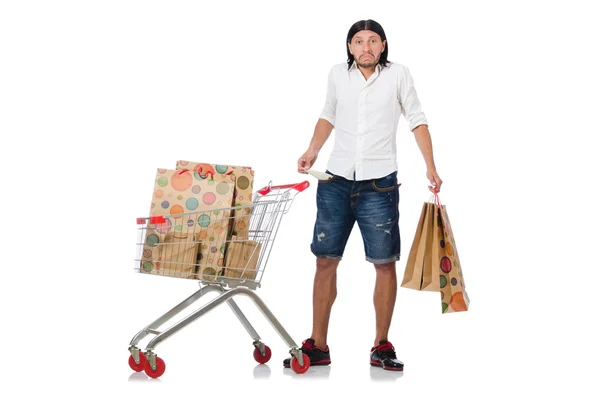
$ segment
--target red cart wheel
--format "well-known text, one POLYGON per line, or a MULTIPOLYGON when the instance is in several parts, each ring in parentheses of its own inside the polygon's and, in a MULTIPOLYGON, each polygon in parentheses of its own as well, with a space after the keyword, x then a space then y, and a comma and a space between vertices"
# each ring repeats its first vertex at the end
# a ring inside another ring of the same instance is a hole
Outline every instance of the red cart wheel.
POLYGON ((138 365, 135 361, 135 360, 132 355, 130 355, 129 360, 129 365, 131 369, 137 372, 140 372, 144 370, 146 361, 145 355, 141 352, 139 354, 140 362, 138 365))
POLYGON ((294 356, 291 361, 291 367, 296 373, 301 374, 305 373, 308 369, 310 366, 310 360, 307 355, 303 352, 303 359, 304 365, 300 366, 298 359, 294 356))
POLYGON ((153 370, 148 360, 146 360, 146 364, 144 369, 147 375, 152 378, 157 378, 159 377, 165 372, 166 366, 164 362, 161 358, 157 356, 156 359, 156 368, 157 369, 153 370))
POLYGON ((260 351, 261 350, 257 347, 256 347, 253 354, 254 354, 254 358, 258 363, 263 364, 267 363, 270 359, 272 354, 271 349, 267 346, 265 344, 265 355, 263 356, 260 351))

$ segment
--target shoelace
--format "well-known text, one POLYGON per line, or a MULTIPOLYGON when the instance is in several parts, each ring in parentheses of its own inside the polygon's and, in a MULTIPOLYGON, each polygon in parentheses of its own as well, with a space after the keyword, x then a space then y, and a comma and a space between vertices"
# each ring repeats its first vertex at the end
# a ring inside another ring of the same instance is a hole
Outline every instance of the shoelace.
POLYGON ((376 350, 380 351, 382 353, 386 356, 390 358, 396 359, 396 355, 395 350, 392 344, 388 342, 383 344, 376 347, 376 350))

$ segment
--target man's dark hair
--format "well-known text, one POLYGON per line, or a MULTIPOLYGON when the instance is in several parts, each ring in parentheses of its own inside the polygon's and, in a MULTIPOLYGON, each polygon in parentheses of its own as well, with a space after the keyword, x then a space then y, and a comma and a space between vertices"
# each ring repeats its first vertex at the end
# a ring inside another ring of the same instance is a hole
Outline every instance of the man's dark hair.
MULTIPOLYGON (((382 41, 387 40, 385 33, 381 25, 377 22, 373 20, 369 19, 370 20, 362 20, 357 22, 352 25, 348 32, 346 43, 349 44, 356 33, 357 33, 363 30, 368 30, 372 31, 376 33, 380 36, 382 41)), ((385 48, 379 59, 379 63, 382 67, 386 67, 389 62, 387 59, 389 47, 387 41, 385 47, 385 48)), ((346 44, 346 48, 348 59, 347 61, 349 70, 355 59, 351 52, 346 44)))

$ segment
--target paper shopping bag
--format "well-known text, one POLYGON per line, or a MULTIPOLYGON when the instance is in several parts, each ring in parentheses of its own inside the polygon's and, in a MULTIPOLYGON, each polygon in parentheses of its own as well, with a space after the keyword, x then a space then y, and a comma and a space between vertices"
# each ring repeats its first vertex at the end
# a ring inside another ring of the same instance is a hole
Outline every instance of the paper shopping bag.
POLYGON ((236 236, 232 236, 226 251, 225 266, 224 276, 228 278, 237 279, 256 279, 257 267, 261 250, 261 244, 258 242, 250 240, 243 240, 236 236))
POLYGON ((434 251, 434 256, 438 262, 439 274, 439 289, 441 294, 442 306, 442 313, 446 313, 467 311, 470 304, 470 299, 467 293, 457 248, 447 210, 445 205, 436 205, 436 220, 435 224, 436 228, 434 235, 436 240, 434 251))
POLYGON ((251 209, 253 188, 254 176, 254 171, 251 167, 239 166, 210 164, 179 160, 176 165, 176 169, 188 169, 192 171, 197 178, 208 178, 212 177, 217 184, 223 181, 233 182, 235 186, 232 206, 236 207, 231 227, 232 234, 244 239, 248 239, 249 216, 251 209))
POLYGON ((159 249, 157 251, 158 257, 154 259, 155 266, 166 275, 171 276, 185 278, 196 278, 198 245, 195 233, 189 232, 168 231, 162 240, 158 245, 159 249))
POLYGON ((427 223, 428 235, 427 245, 425 250, 423 264, 423 275, 420 289, 423 291, 432 291, 436 292, 440 291, 440 280, 439 261, 436 255, 437 254, 436 245, 439 241, 439 234, 440 230, 436 225, 437 220, 436 215, 438 206, 434 203, 428 202, 424 204, 428 207, 428 213, 430 216, 427 223))
POLYGON ((423 269, 425 257, 425 252, 431 245, 433 228, 431 226, 433 222, 432 217, 431 207, 424 203, 422 209, 407 261, 401 286, 412 289, 421 290, 423 277, 423 269))
POLYGON ((150 213, 151 217, 163 216, 164 222, 148 225, 141 268, 142 272, 161 275, 178 275, 171 269, 163 269, 159 260, 161 252, 161 243, 165 243, 168 232, 174 232, 192 234, 198 246, 197 258, 179 277, 194 277, 205 280, 215 280, 222 272, 224 261, 224 254, 230 220, 234 185, 233 181, 216 181, 197 177, 188 170, 175 170, 157 169, 150 213), (193 263, 195 271, 190 274, 193 263))

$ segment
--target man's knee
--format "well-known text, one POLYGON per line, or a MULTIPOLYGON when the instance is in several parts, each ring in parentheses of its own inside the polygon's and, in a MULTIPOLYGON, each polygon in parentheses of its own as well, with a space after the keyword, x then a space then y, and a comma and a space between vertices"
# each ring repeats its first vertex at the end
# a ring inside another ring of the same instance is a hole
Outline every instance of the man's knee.
POLYGON ((336 270, 340 260, 335 258, 318 257, 316 261, 317 269, 323 271, 332 271, 336 270))
POLYGON ((391 274, 396 272, 396 262, 388 262, 390 263, 380 264, 374 264, 374 266, 377 272, 383 273, 387 273, 391 274))

